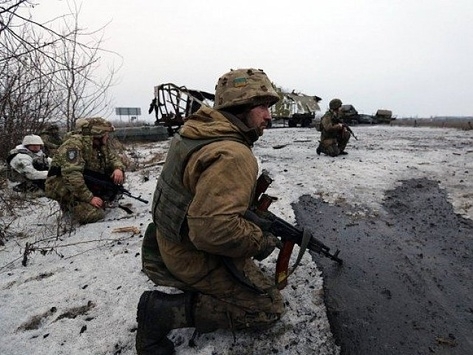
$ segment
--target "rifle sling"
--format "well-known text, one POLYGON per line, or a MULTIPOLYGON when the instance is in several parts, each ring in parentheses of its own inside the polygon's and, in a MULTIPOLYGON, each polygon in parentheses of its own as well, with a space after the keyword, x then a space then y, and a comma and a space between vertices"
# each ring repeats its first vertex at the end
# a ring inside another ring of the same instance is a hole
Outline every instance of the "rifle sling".
POLYGON ((306 250, 312 236, 311 232, 304 228, 303 230, 301 242, 299 246, 299 252, 297 258, 295 262, 292 266, 290 270, 289 269, 286 278, 277 284, 277 287, 284 284, 289 276, 293 273, 300 263, 301 260, 306 250))

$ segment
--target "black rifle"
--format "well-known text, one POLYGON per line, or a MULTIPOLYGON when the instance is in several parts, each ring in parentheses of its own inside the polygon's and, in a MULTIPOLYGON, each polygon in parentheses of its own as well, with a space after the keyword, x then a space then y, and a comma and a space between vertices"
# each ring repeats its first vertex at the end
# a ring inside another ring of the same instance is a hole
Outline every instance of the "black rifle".
POLYGON ((315 252, 331 259, 342 265, 343 260, 338 257, 340 251, 338 250, 333 254, 330 253, 330 248, 316 238, 311 232, 306 229, 300 230, 279 217, 268 211, 261 213, 265 216, 262 217, 260 213, 249 210, 248 209, 243 217, 259 226, 263 231, 267 231, 276 236, 280 237, 283 242, 288 241, 292 242, 300 246, 303 242, 304 237, 308 237, 307 247, 310 251, 315 252))
POLYGON ((134 196, 126 189, 122 185, 118 185, 114 183, 108 175, 85 169, 83 173, 84 179, 87 186, 94 194, 108 201, 113 201, 118 194, 121 194, 137 200, 144 203, 148 203, 148 201, 144 199, 139 196, 134 196))
MULTIPOLYGON (((329 247, 315 237, 312 232, 305 228, 301 230, 292 225, 268 211, 255 211, 247 210, 243 217, 259 226, 263 231, 267 231, 280 238, 283 244, 277 259, 275 280, 280 290, 286 286, 288 277, 298 265, 307 248, 310 252, 314 252, 329 258, 342 266, 343 260, 338 257, 340 251, 338 250, 332 254, 329 247), (295 263, 292 267, 292 270, 288 270, 290 260, 293 248, 296 243, 300 248, 299 254, 295 263)), ((265 193, 261 198, 266 198, 265 193)))
POLYGON ((346 130, 353 136, 355 140, 359 140, 358 139, 355 135, 351 128, 350 128, 348 124, 344 123, 341 123, 346 130))

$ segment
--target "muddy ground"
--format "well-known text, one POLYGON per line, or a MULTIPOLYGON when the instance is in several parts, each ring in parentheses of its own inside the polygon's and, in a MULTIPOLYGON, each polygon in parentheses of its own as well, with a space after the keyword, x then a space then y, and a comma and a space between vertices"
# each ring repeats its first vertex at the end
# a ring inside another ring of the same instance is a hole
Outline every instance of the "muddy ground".
POLYGON ((404 180, 399 187, 386 193, 384 201, 385 213, 379 216, 362 217, 346 205, 331 205, 309 196, 303 196, 294 207, 298 225, 308 227, 329 246, 341 250, 340 256, 344 259, 344 265, 340 267, 330 260, 315 256, 324 274, 325 299, 332 331, 342 354, 463 354, 473 354, 473 221, 455 214, 445 192, 440 189, 437 182, 426 179, 404 180))

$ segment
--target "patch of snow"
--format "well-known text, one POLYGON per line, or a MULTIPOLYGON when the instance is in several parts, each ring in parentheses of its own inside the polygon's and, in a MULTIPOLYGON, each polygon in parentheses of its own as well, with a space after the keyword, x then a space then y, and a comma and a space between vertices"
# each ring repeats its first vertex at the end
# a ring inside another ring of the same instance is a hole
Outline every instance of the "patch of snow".
MULTIPOLYGON (((27 203, 15 211, 18 218, 2 217, 1 223, 18 236, 8 238, 0 250, 0 353, 8 355, 33 354, 134 354, 134 340, 136 328, 136 307, 142 291, 156 288, 141 270, 141 247, 142 235, 151 219, 150 208, 156 180, 162 168, 158 161, 163 159, 170 141, 127 146, 134 160, 145 167, 127 174, 126 189, 150 201, 147 205, 125 196, 121 203, 131 203, 135 212, 131 215, 120 209, 110 209, 105 221, 71 228, 61 216, 57 203, 42 197, 27 203), (115 228, 136 227, 141 230, 137 235, 132 232, 116 233, 115 228), (26 266, 21 266, 27 242, 31 251, 27 257, 26 266)), ((402 180, 419 177, 437 180, 446 191, 457 213, 473 219, 472 195, 473 187, 473 164, 472 131, 432 128, 410 128, 383 126, 355 126, 354 131, 359 140, 351 139, 347 147, 348 155, 334 158, 315 154, 320 134, 315 129, 297 128, 268 129, 254 147, 261 168, 269 172, 274 181, 268 190, 268 194, 279 197, 269 210, 289 222, 294 223, 294 215, 291 204, 307 194, 322 198, 329 203, 346 203, 355 207, 360 213, 375 216, 384 213, 382 205, 385 191, 393 188, 402 180)), ((173 330, 172 336, 178 354, 311 354, 330 355, 340 353, 331 334, 323 299, 323 280, 315 262, 307 253, 283 292, 287 305, 287 311, 279 323, 271 329, 261 333, 237 332, 235 341, 232 332, 222 330, 200 336, 194 349, 187 346, 193 329, 173 330)), ((272 278, 276 258, 274 253, 260 265, 272 278)), ((323 231, 314 231, 316 235, 324 235, 323 231)), ((342 249, 340 257, 349 252, 342 249)), ((297 246, 292 259, 297 256, 297 246)))

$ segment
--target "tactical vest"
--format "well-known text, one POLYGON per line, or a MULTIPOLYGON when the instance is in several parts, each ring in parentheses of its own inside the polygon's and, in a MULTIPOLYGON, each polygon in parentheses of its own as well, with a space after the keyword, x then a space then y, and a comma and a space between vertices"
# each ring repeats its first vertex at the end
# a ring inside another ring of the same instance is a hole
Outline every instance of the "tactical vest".
POLYGON ((153 198, 152 211, 153 221, 156 227, 163 237, 173 242, 178 243, 182 242, 182 236, 188 233, 187 219, 186 218, 188 209, 193 198, 193 194, 183 186, 183 176, 185 168, 189 159, 192 154, 208 144, 219 141, 228 140, 236 141, 241 143, 247 145, 243 138, 240 140, 235 137, 219 137, 208 139, 199 140, 189 139, 176 134, 172 140, 164 166, 157 183, 153 198))
POLYGON ((28 180, 21 174, 11 167, 10 163, 17 154, 25 154, 29 155, 32 159, 32 163, 34 168, 39 171, 47 171, 49 168, 49 164, 47 160, 47 156, 43 153, 40 157, 26 148, 15 148, 10 151, 6 161, 7 161, 7 177, 10 181, 15 182, 22 182, 28 180))

